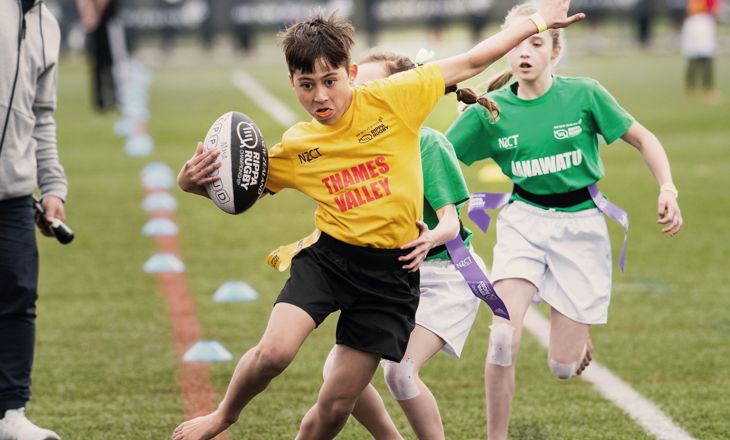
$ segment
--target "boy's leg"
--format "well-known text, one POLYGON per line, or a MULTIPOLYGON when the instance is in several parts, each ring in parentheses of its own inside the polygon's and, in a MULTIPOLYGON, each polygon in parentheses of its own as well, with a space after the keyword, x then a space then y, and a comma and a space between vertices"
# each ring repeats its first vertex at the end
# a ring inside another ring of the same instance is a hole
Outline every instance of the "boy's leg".
POLYGON ((436 400, 429 389, 419 376, 420 367, 443 347, 444 341, 434 333, 420 326, 416 325, 410 337, 405 355, 400 363, 389 361, 383 361, 385 379, 393 397, 397 400, 407 417, 418 439, 444 439, 444 431, 436 400))
MULTIPOLYGON (((374 439, 379 440, 403 440, 398 430, 386 409, 383 400, 378 392, 372 384, 368 384, 359 396, 356 404, 352 412, 352 416, 362 425, 367 429, 374 439)), ((336 344, 330 352, 325 363, 323 370, 323 378, 326 380, 331 370, 335 358, 336 344)))
POLYGON ((386 409, 382 398, 373 385, 369 384, 360 395, 352 412, 353 417, 368 430, 374 439, 379 440, 402 440, 402 437, 386 409))
POLYGON ((371 380, 380 360, 379 354, 363 352, 343 345, 337 345, 332 368, 321 389, 316 403, 307 413, 302 421, 297 439, 313 439, 317 440, 334 438, 346 423, 347 419, 352 412, 359 397, 371 380))
POLYGON ((548 361, 551 372, 560 379, 569 379, 585 368, 585 360, 591 356, 589 342, 589 325, 574 321, 553 308, 551 312, 551 328, 548 361))
POLYGON ((509 425, 509 420, 515 384, 515 367, 514 363, 520 346, 524 316, 533 296, 537 292, 537 288, 530 282, 523 279, 512 278, 498 281, 493 286, 504 302, 512 319, 508 321, 495 316, 491 327, 489 346, 485 371, 485 380, 487 405, 488 439, 493 440, 501 440, 506 439, 509 425))
POLYGON ((194 440, 211 439, 237 421, 241 411, 253 398, 267 387, 270 381, 281 373, 293 359, 306 338, 315 327, 315 322, 308 313, 296 306, 286 303, 277 303, 274 307, 269 319, 268 325, 259 343, 242 356, 235 370, 223 400, 213 413, 187 421, 176 428, 173 434, 173 440, 194 440))

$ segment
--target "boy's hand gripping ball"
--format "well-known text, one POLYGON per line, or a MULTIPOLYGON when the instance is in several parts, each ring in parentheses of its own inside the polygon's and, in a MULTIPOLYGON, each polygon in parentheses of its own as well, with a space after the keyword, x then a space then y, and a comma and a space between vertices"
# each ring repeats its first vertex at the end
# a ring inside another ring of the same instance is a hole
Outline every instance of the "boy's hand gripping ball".
POLYGON ((239 214, 247 210, 263 195, 268 175, 268 154, 262 134, 254 122, 247 116, 238 112, 228 112, 218 118, 209 129, 204 141, 204 151, 216 148, 221 152, 217 159, 223 164, 212 175, 218 174, 221 178, 205 186, 211 200, 222 210, 231 214, 239 214))

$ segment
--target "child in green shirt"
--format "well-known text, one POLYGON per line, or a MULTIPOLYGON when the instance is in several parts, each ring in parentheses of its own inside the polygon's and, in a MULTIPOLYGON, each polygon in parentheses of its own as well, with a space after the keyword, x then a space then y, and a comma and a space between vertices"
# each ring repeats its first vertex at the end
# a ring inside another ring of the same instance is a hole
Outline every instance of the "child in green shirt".
MULTIPOLYGON (((495 123, 490 123, 487 112, 479 106, 468 107, 446 133, 461 161, 468 165, 491 156, 515 186, 508 206, 502 210, 497 222, 497 235, 492 272, 494 287, 507 306, 512 321, 494 316, 486 369, 488 437, 497 440, 506 438, 515 380, 514 360, 519 350, 524 316, 533 296, 537 294, 551 306, 551 329, 548 359, 551 372, 562 380, 581 373, 591 360, 590 325, 606 323, 611 287, 611 263, 610 244, 605 221, 595 202, 595 183, 605 174, 599 155, 599 133, 609 144, 620 138, 638 149, 660 186, 657 211, 663 234, 674 235, 682 228, 682 219, 666 153, 655 135, 633 119, 597 81, 586 78, 569 78, 553 75, 552 68, 562 49, 562 35, 557 28, 529 37, 507 55, 511 70, 496 81, 489 96, 501 107, 501 118, 495 123), (518 80, 504 88, 514 74, 518 80)), ((522 4, 509 11, 504 26, 535 12, 535 4, 522 4)))

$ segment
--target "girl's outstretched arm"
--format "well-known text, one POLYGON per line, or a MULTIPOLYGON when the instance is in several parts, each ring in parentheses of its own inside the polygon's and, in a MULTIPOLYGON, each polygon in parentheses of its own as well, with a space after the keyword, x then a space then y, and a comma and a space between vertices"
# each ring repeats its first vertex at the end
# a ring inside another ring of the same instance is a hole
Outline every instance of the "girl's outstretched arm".
POLYGON ((436 210, 436 212, 439 222, 433 230, 429 230, 425 223, 421 221, 417 221, 420 231, 419 237, 415 240, 406 244, 401 247, 403 249, 412 249, 408 255, 399 258, 404 264, 403 268, 413 272, 417 270, 426 257, 431 248, 444 244, 453 239, 459 234, 460 227, 459 216, 454 204, 449 204, 436 210))
POLYGON ((664 225, 662 232, 674 236, 681 230, 683 223, 681 212, 677 200, 678 192, 673 183, 669 161, 663 146, 655 135, 639 123, 635 121, 621 139, 635 147, 641 154, 660 187, 660 193, 658 197, 657 213, 659 218, 658 223, 664 225))

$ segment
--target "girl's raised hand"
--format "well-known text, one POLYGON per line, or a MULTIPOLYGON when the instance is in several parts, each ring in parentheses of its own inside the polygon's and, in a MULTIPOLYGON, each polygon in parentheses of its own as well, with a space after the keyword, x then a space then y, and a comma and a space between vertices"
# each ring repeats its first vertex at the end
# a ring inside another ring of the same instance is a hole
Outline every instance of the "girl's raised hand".
POLYGON ((571 16, 567 16, 570 6, 570 0, 541 0, 538 5, 538 11, 545 21, 548 27, 553 29, 562 28, 572 25, 572 24, 582 20, 586 17, 584 13, 578 13, 571 16))

